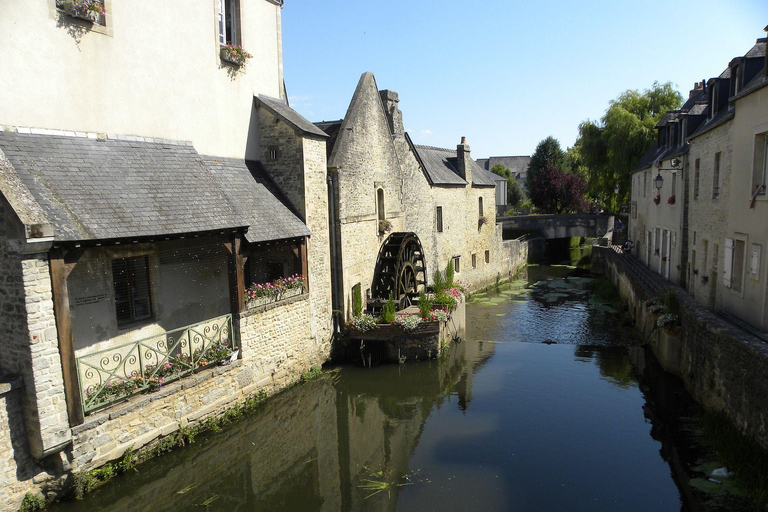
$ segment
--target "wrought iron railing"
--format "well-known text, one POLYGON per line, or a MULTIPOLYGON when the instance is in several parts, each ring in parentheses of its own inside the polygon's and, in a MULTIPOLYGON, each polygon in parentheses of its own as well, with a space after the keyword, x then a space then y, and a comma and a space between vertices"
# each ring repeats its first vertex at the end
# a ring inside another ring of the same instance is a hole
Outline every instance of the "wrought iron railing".
POLYGON ((230 314, 114 347, 76 358, 79 383, 82 390, 81 401, 84 413, 88 413, 126 398, 137 393, 155 390, 168 383, 190 374, 199 369, 231 359, 238 349, 232 331, 232 315, 230 314))

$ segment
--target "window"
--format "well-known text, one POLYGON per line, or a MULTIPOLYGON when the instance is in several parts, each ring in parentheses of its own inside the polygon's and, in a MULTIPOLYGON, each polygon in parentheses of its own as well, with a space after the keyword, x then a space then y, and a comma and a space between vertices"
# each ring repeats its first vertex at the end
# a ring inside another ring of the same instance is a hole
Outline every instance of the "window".
POLYGON ((123 328, 135 322, 152 318, 153 314, 152 307, 148 255, 136 257, 117 259, 112 261, 112 268, 116 314, 118 328, 123 328))
POLYGON ((220 45, 232 44, 236 45, 240 45, 239 22, 239 0, 219 0, 219 10, 218 14, 219 20, 219 41, 220 45))
POLYGON ((487 250, 485 252, 485 262, 486 264, 490 263, 490 252, 491 251, 487 250))
POLYGON ((484 198, 480 197, 478 199, 478 204, 479 216, 483 216, 484 212, 483 211, 483 199, 484 198))
POLYGON ((630 206, 631 216, 632 219, 637 219, 637 202, 635 201, 633 201, 630 206))
POLYGON ((725 238, 725 257, 723 282, 725 286, 740 294, 743 288, 743 284, 746 240, 742 239, 735 239, 725 238))
POLYGON ((702 265, 700 269, 702 277, 708 272, 708 240, 702 240, 702 246, 703 260, 702 265))
POLYGON ((273 147, 269 149, 268 155, 268 159, 272 161, 273 161, 277 160, 279 155, 278 153, 278 149, 274 147, 273 147))
POLYGON ((471 256, 472 268, 476 268, 477 266, 477 256, 474 252, 471 256))
POLYGON ((437 205, 436 210, 436 224, 437 232, 443 232, 443 224, 442 207, 437 205))
POLYGON ((647 197, 647 191, 648 183, 647 185, 648 179, 648 173, 646 170, 643 174, 643 198, 647 197))
POLYGON ((720 194, 721 182, 721 160, 722 152, 717 152, 714 156, 713 188, 713 193, 712 195, 713 199, 719 198, 720 194))
POLYGON ((457 273, 461 272, 460 271, 460 256, 454 256, 453 259, 454 271, 457 273))
POLYGON ((714 80, 710 88, 709 105, 709 119, 713 118, 717 110, 717 92, 718 82, 714 80))
POLYGON ((694 166, 694 199, 698 199, 699 194, 700 172, 700 159, 696 158, 694 166))
POLYGON ((750 254, 749 275, 751 279, 755 280, 759 280, 760 267, 761 253, 761 244, 751 244, 750 254))
POLYGON ((383 189, 379 188, 377 191, 377 199, 378 221, 382 221, 386 219, 385 213, 384 194, 383 189))
POLYGON ((754 147, 752 190, 753 195, 757 195, 766 196, 766 180, 768 176, 768 133, 763 133, 755 136, 754 147))

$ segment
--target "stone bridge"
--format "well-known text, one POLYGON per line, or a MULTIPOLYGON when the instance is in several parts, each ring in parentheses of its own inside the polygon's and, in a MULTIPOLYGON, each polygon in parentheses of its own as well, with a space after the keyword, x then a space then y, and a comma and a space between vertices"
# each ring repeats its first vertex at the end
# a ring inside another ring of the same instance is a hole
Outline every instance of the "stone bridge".
POLYGON ((504 240, 511 239, 527 235, 549 239, 576 237, 601 238, 612 239, 614 224, 614 215, 604 214, 571 214, 551 215, 502 216, 496 218, 496 223, 502 225, 504 240))

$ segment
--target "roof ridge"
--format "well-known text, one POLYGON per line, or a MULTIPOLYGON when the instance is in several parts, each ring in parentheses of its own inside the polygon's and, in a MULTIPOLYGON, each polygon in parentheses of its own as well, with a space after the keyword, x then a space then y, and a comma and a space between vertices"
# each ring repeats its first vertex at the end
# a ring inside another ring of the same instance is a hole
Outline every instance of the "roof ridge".
POLYGON ((167 139, 132 135, 118 134, 106 134, 102 133, 65 130, 42 128, 15 126, 0 127, 0 131, 4 131, 10 133, 16 133, 24 135, 41 135, 66 137, 96 140, 110 140, 153 143, 178 145, 181 146, 194 146, 191 141, 167 139))
POLYGON ((452 150, 447 148, 435 147, 437 146, 419 145, 415 144, 414 146, 417 148, 435 150, 449 152, 454 152, 457 150, 452 150))

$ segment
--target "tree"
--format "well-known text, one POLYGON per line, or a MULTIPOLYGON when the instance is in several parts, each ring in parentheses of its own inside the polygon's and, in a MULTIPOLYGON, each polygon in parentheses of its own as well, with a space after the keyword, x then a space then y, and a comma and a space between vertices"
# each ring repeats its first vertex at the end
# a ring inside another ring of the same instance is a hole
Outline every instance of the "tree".
POLYGON ((508 184, 507 189, 507 204, 512 208, 517 208, 524 198, 524 194, 520 186, 512 175, 512 171, 501 164, 493 165, 491 172, 507 179, 508 184))
POLYGON ((548 166, 551 166, 558 170, 562 170, 565 162, 565 154, 561 148, 558 140, 550 136, 540 142, 531 158, 526 176, 525 186, 529 192, 531 189, 531 185, 536 176, 548 166))
POLYGON ((537 208, 545 212, 557 214, 566 213, 577 213, 586 211, 588 206, 585 196, 587 188, 586 180, 577 174, 562 171, 548 164, 544 169, 540 170, 532 180, 529 190, 529 195, 532 202, 537 208))
POLYGON ((619 206, 629 200, 630 173, 642 157, 650 148, 656 138, 655 127, 666 111, 678 108, 682 102, 682 97, 669 82, 662 84, 655 82, 651 88, 644 91, 627 90, 609 103, 609 107, 599 122, 588 120, 579 125, 579 136, 570 155, 575 157, 577 164, 585 169, 588 177, 588 193, 610 211, 617 211, 619 206), (619 193, 614 192, 618 185, 619 193))

